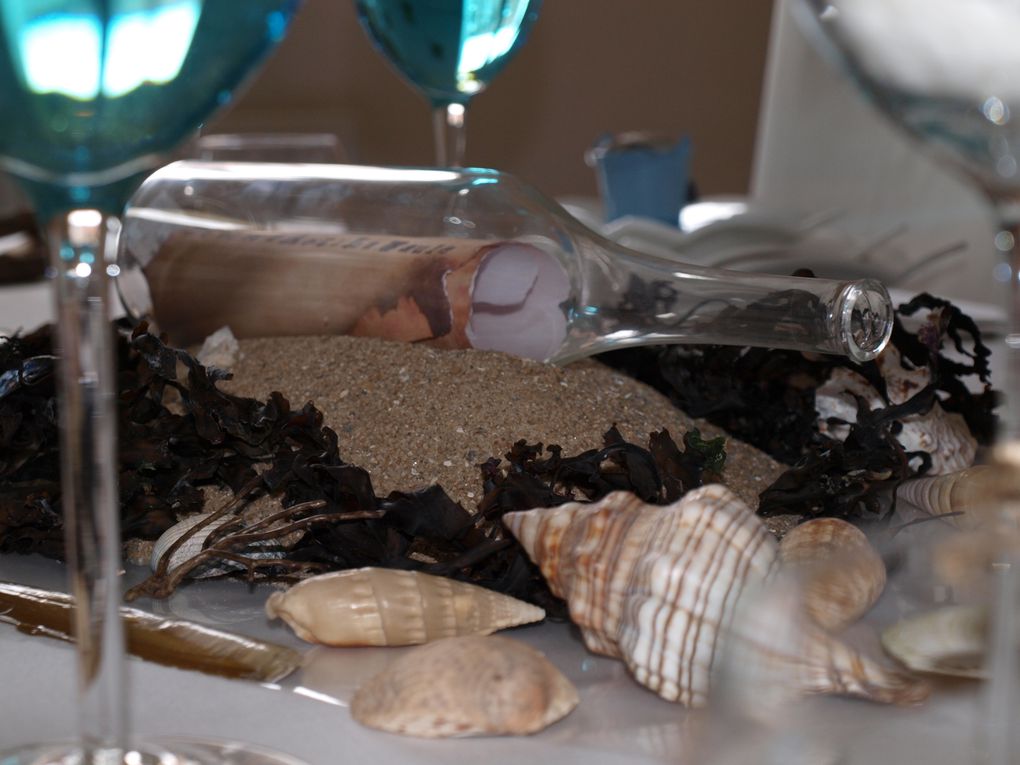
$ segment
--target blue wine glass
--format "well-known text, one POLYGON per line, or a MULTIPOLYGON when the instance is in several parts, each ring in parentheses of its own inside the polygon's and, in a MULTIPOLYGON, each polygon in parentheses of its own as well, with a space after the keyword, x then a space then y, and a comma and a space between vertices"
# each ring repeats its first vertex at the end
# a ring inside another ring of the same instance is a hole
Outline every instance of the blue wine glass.
POLYGON ((151 169, 214 110, 229 101, 232 92, 282 38, 300 0, 2 0, 0 8, 0 167, 19 180, 35 205, 40 224, 48 233, 56 304, 61 447, 61 494, 70 585, 76 604, 74 625, 78 659, 79 741, 69 744, 43 744, 0 754, 1 763, 238 762, 293 762, 270 754, 246 757, 244 747, 180 741, 165 746, 129 741, 125 699, 124 638, 119 616, 118 571, 120 567, 119 501, 116 480, 116 417, 111 334, 107 305, 108 277, 116 276, 115 247, 108 247, 127 196, 151 169))
POLYGON ((465 110, 471 98, 484 90, 526 40, 529 31, 538 16, 542 0, 355 0, 359 19, 378 49, 412 85, 428 99, 432 108, 437 166, 463 166, 465 146, 465 110))

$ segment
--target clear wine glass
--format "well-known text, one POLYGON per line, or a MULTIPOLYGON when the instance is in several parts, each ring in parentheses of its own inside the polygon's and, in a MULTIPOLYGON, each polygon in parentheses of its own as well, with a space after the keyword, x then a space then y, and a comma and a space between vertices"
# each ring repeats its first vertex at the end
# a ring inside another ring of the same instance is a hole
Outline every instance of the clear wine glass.
POLYGON ((542 0, 427 0, 420 2, 405 0, 355 0, 359 19, 379 50, 411 84, 427 98, 432 106, 437 166, 463 166, 465 146, 465 110, 472 97, 484 90, 526 40, 529 31, 538 16, 542 0))
POLYGON ((116 467, 116 428, 111 333, 107 307, 108 277, 116 276, 115 247, 106 247, 127 196, 160 159, 216 108, 229 101, 232 91, 282 37, 300 0, 4 0, 0 5, 0 167, 16 177, 34 203, 39 220, 48 233, 58 320, 61 485, 70 586, 76 605, 74 623, 78 660, 79 741, 68 744, 44 744, 0 754, 3 765, 24 763, 293 762, 289 759, 231 744, 187 741, 160 744, 129 741, 125 692, 124 636, 119 618, 120 533, 116 467))
POLYGON ((1006 293, 1010 330, 1003 346, 995 351, 1004 354, 1007 396, 993 458, 998 478, 990 483, 988 505, 997 511, 995 522, 1013 530, 999 536, 1005 544, 998 561, 988 690, 988 714, 978 756, 991 765, 1013 762, 1012 720, 1017 710, 1016 620, 1020 545, 1013 543, 1020 520, 1020 161, 1020 1, 1016 0, 798 0, 792 5, 808 34, 847 71, 873 103, 936 158, 963 176, 985 196, 999 223, 994 242, 1001 258, 992 272, 1006 293))

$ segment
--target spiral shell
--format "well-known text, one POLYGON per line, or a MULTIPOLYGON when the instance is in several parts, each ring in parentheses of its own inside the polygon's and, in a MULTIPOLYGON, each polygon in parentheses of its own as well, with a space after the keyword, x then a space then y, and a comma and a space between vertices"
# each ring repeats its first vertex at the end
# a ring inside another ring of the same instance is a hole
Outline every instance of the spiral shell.
POLYGON ((803 606, 807 615, 816 624, 830 631, 838 631, 852 624, 872 607, 884 589, 887 575, 884 563, 863 532, 851 524, 837 518, 821 518, 808 521, 790 531, 780 543, 780 557, 786 569, 800 568, 803 572, 803 606))
POLYGON ((503 637, 468 636, 443 639, 414 649, 401 657, 358 689, 351 702, 351 716, 361 724, 385 731, 427 738, 480 735, 530 734, 539 731, 568 714, 579 703, 576 688, 540 652, 521 642, 503 637))
MULTIPOLYGON (((688 492, 680 501, 665 507, 647 505, 629 493, 617 492, 594 504, 570 503, 557 507, 506 514, 505 523, 539 567, 555 594, 567 600, 572 620, 580 627, 586 645, 594 652, 623 659, 637 680, 663 697, 692 707, 705 704, 713 666, 744 589, 765 587, 778 563, 778 545, 755 514, 724 486, 710 485, 688 492)), ((882 701, 913 702, 919 695, 914 685, 826 635, 822 629, 813 628, 788 647, 789 655, 777 655, 772 647, 760 646, 759 657, 764 663, 793 667, 785 676, 801 690, 852 694, 882 701)))
POLYGON ((982 506, 987 505, 990 487, 989 480, 993 475, 994 467, 981 465, 943 475, 924 476, 903 482, 896 490, 897 498, 906 501, 926 513, 937 516, 953 514, 946 519, 960 528, 971 528, 979 524, 977 516, 982 506))
MULTIPOLYGON (((150 562, 151 570, 156 571, 164 555, 181 537, 185 538, 171 556, 167 569, 168 573, 201 553, 209 536, 218 529, 239 519, 233 515, 225 515, 202 526, 215 513, 209 512, 186 517, 165 531, 156 541, 153 547, 150 562)), ((195 568, 189 575, 193 578, 206 578, 244 569, 242 565, 233 561, 221 559, 215 559, 195 568)), ((284 557, 285 551, 279 541, 269 540, 255 543, 244 554, 249 557, 267 559, 284 557)))
POLYGON ((309 642, 338 646, 372 645, 376 646, 415 645, 447 637, 466 635, 487 635, 499 630, 543 620, 544 609, 478 586, 417 572, 368 567, 324 574, 301 581, 286 591, 270 594, 265 607, 268 618, 281 618, 291 626, 299 637, 309 642))

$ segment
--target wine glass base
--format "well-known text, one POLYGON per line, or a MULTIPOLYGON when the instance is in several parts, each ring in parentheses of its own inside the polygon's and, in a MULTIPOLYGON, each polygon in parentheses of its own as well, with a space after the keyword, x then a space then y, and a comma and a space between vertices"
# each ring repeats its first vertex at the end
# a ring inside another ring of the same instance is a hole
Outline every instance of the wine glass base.
POLYGON ((302 760, 265 748, 235 742, 193 738, 176 737, 172 738, 157 738, 139 742, 127 751, 104 750, 85 753, 79 746, 72 743, 40 744, 0 752, 0 765, 307 765, 302 760))

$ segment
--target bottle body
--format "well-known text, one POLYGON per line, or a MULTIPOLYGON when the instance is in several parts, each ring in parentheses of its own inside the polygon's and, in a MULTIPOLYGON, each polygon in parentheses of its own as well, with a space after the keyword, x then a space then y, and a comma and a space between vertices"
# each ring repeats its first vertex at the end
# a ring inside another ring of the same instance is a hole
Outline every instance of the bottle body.
POLYGON ((148 289, 125 295, 129 314, 151 314, 176 342, 194 342, 226 323, 238 336, 342 333, 501 351, 541 360, 563 362, 618 347, 656 342, 703 342, 795 348, 870 358, 884 343, 891 327, 891 307, 881 285, 751 274, 700 268, 627 250, 589 230, 528 186, 495 171, 469 169, 461 171, 378 168, 359 166, 178 162, 147 179, 128 207, 121 245, 122 269, 144 275, 148 289), (871 302, 858 300, 848 310, 844 292, 864 293, 871 302))

